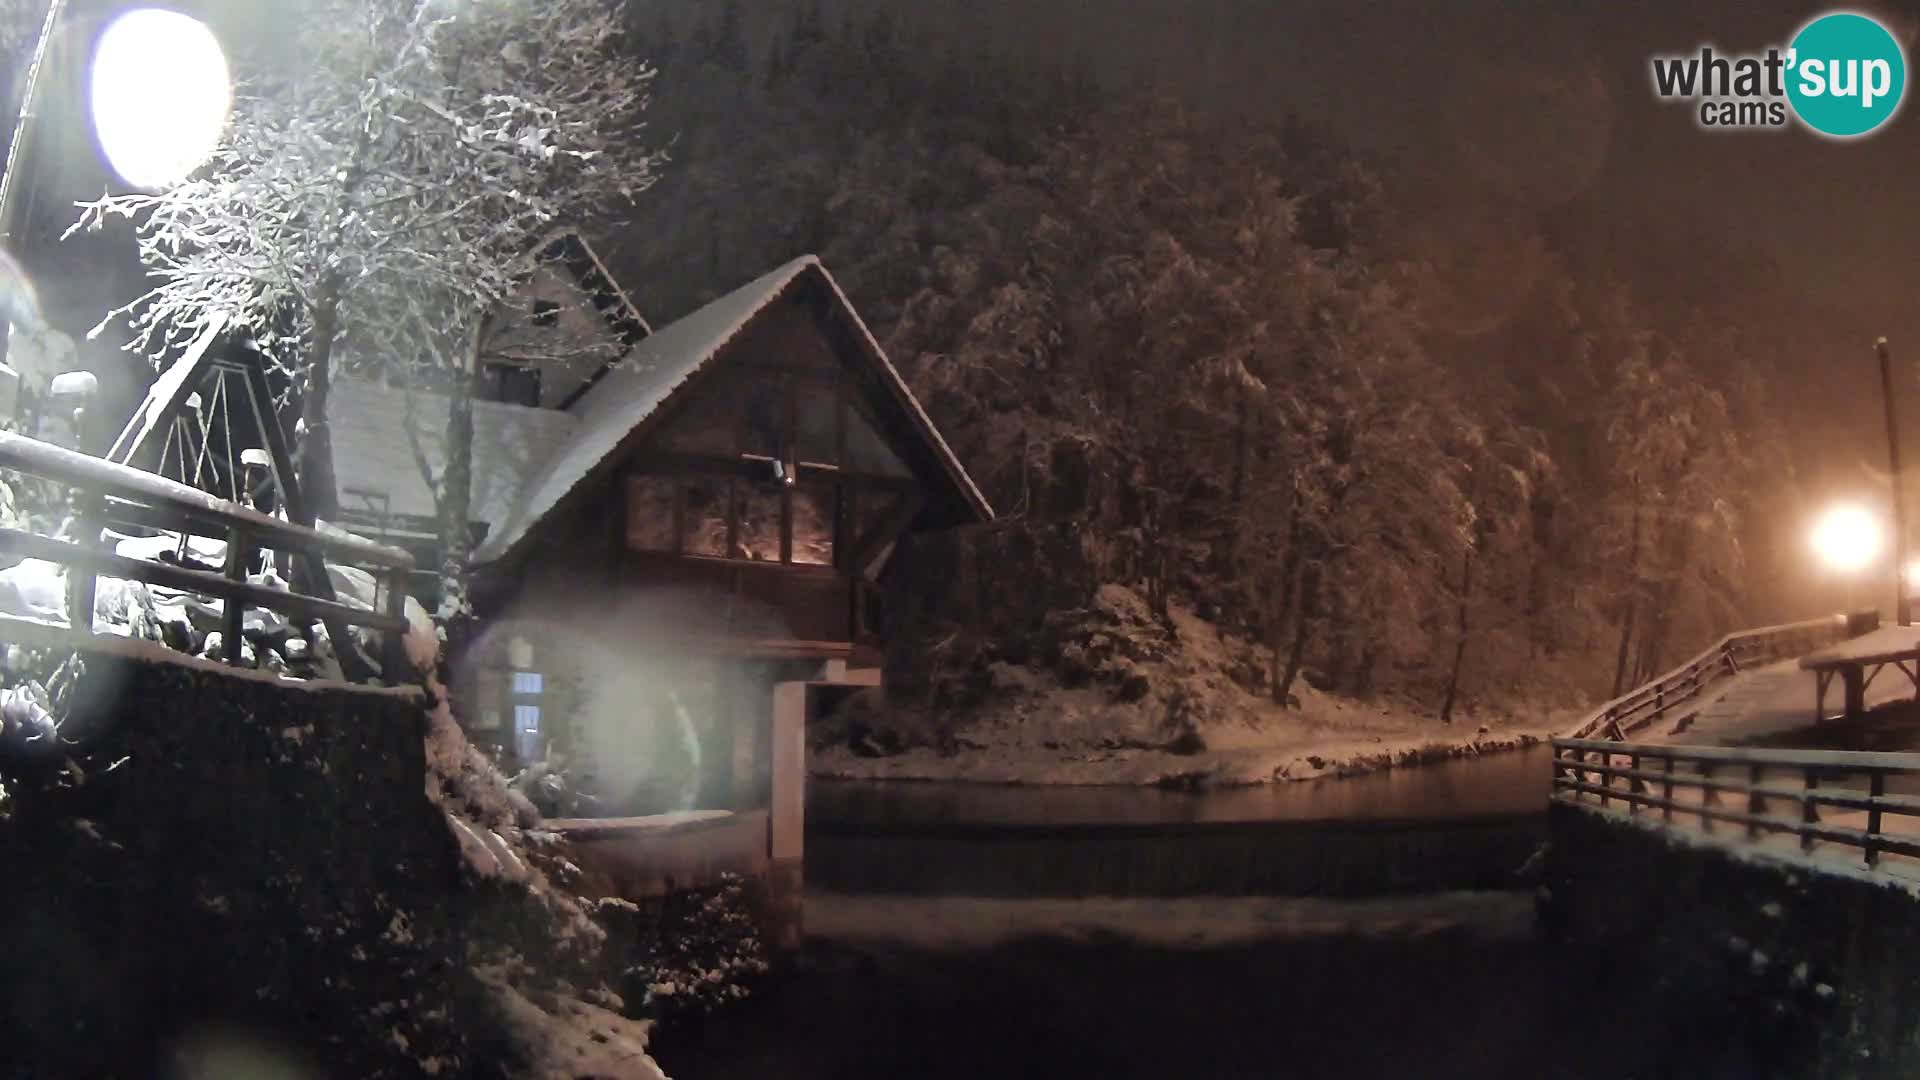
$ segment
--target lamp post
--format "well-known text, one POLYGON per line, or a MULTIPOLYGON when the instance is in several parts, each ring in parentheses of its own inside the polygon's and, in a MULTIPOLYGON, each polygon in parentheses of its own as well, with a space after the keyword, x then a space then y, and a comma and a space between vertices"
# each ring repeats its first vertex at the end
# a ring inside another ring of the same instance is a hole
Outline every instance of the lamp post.
POLYGON ((139 189, 156 190, 181 182, 213 154, 232 108, 232 89, 227 60, 217 38, 205 24, 181 12, 146 7, 126 12, 115 18, 100 35, 94 50, 90 74, 92 123, 109 166, 124 182, 139 189))
POLYGON ((1902 473, 1897 433, 1896 404, 1888 340, 1883 335, 1875 343, 1882 384, 1892 482, 1894 574, 1896 622, 1901 627, 1911 626, 1911 611, 1908 586, 1905 576, 1908 537, 1904 495, 1904 478, 1902 473))
MULTIPOLYGON (((131 186, 156 190, 184 179, 210 157, 226 125, 232 103, 232 87, 225 55, 212 31, 198 20, 176 11, 146 7, 117 14, 98 37, 90 67, 91 122, 110 170, 131 186)), ((49 0, 33 53, 0 180, 0 270, 11 276, 0 284, 0 406, 6 406, 3 418, 14 418, 16 405, 48 389, 29 379, 22 395, 19 376, 6 364, 8 340, 16 330, 35 336, 49 333, 22 266, 27 229, 26 193, 31 184, 35 141, 43 124, 53 48, 68 12, 68 0, 49 0)))

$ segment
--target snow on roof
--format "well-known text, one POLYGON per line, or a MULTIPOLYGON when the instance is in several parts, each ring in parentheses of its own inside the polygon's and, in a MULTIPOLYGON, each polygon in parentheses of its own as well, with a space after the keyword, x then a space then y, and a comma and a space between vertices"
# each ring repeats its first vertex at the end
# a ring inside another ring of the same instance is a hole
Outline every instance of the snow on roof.
MULTIPOLYGON (((376 517, 386 514, 430 518, 436 515, 433 493, 419 467, 406 432, 407 393, 371 381, 338 376, 328 402, 342 509, 376 517)), ((473 466, 470 519, 497 528, 507 517, 517 496, 538 474, 538 470, 570 439, 578 422, 574 415, 561 411, 482 401, 474 402, 473 466)), ((436 473, 444 467, 444 434, 448 419, 448 400, 442 395, 413 391, 412 411, 422 450, 436 473)))
POLYGON ((756 316, 780 297, 800 276, 818 272, 854 321, 895 394, 935 448, 967 498, 985 518, 992 512, 937 432, 818 258, 807 254, 788 263, 659 330, 637 344, 626 360, 599 380, 572 408, 580 420, 571 442, 554 455, 544 470, 528 485, 503 526, 493 529, 472 557, 476 566, 504 558, 570 493, 618 449, 630 434, 706 364, 756 316))

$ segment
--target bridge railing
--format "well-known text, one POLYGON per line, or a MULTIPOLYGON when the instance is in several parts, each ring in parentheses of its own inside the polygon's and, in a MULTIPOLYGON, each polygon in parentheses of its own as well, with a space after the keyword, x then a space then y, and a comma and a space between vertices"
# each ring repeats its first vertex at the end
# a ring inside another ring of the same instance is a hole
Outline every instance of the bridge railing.
POLYGON ((1719 826, 1733 826, 1733 837, 1759 844, 1789 836, 1804 853, 1827 845, 1857 851, 1866 868, 1880 867, 1884 855, 1920 861, 1920 754, 1693 747, 1557 738, 1553 740, 1553 800, 1620 810, 1632 815, 1657 814, 1662 824, 1694 826, 1710 834, 1719 826))
POLYGON ((1596 708, 1566 733, 1571 739, 1608 738, 1619 740, 1662 719, 1696 699, 1714 683, 1738 673, 1744 667, 1769 663, 1809 652, 1849 637, 1851 624, 1846 616, 1834 616, 1732 633, 1719 640, 1714 645, 1665 674, 1596 708))
POLYGON ((406 584, 414 560, 405 552, 346 535, 325 533, 271 516, 157 475, 8 432, 0 432, 0 468, 52 481, 72 491, 82 538, 97 537, 102 525, 127 525, 225 541, 223 572, 131 558, 89 544, 65 541, 17 529, 0 528, 0 553, 49 561, 67 569, 67 622, 74 631, 92 634, 97 577, 104 575, 221 599, 223 646, 228 662, 242 662, 244 617, 248 609, 269 609, 297 621, 327 623, 335 652, 345 664, 353 646, 336 627, 366 627, 384 634, 383 680, 393 685, 409 677, 402 639, 409 625, 405 616, 406 584), (324 597, 280 590, 246 580, 254 554, 264 549, 307 557, 299 578, 322 583, 324 597), (323 560, 368 568, 381 586, 372 611, 333 600, 323 560))

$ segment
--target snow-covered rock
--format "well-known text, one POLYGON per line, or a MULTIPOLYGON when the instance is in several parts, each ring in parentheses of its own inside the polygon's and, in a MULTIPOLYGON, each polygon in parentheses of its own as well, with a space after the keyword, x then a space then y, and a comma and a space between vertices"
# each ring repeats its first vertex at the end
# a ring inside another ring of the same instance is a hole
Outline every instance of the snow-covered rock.
POLYGON ((365 610, 372 610, 375 605, 378 583, 374 575, 367 571, 354 567, 328 562, 327 571, 339 602, 365 610))
POLYGON ((58 565, 44 560, 27 559, 5 570, 0 570, 0 613, 61 621, 66 619, 65 570, 58 565))
POLYGON ((187 536, 183 553, 181 537, 174 534, 164 534, 157 536, 119 539, 114 546, 115 553, 124 557, 153 562, 178 562, 184 552, 186 560, 214 566, 224 566, 226 554, 225 541, 195 536, 187 536))
POLYGON ((53 735, 57 725, 49 710, 49 701, 45 690, 37 683, 30 683, 23 686, 0 689, 0 736, 0 743, 24 743, 44 739, 53 735))
POLYGON ((96 631, 156 641, 161 635, 160 622, 150 590, 143 583, 117 578, 101 577, 96 580, 94 614, 96 631))

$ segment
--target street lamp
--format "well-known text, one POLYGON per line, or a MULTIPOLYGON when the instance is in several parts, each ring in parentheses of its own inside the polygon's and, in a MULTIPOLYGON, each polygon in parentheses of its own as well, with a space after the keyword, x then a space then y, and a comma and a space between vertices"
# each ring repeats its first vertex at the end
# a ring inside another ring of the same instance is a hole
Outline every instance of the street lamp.
POLYGON ((1846 605, 1850 616, 1857 599, 1855 590, 1859 579, 1881 556, 1885 548, 1885 531, 1878 517, 1858 504, 1840 504, 1825 511, 1816 521, 1810 535, 1811 546, 1820 563, 1845 581, 1846 605))
POLYGON ((196 19, 175 11, 147 8, 119 15, 100 35, 94 51, 90 84, 92 118, 100 146, 114 172, 134 188, 155 189, 179 182, 206 161, 216 147, 232 106, 232 90, 226 57, 211 29, 196 19))
POLYGON ((1815 554, 1828 568, 1847 576, 1856 575, 1870 566, 1880 555, 1884 547, 1883 529, 1874 515, 1858 505, 1844 504, 1828 509, 1816 522, 1810 537, 1815 554))
MULTIPOLYGON (((216 38, 204 24, 180 12, 142 8, 119 16, 101 33, 94 51, 90 82, 92 118, 99 144, 112 170, 130 185, 154 189, 183 179, 212 154, 231 110, 232 92, 227 62, 216 38)), ((0 392, 0 403, 20 401, 18 372, 6 363, 8 340, 16 331, 46 337, 49 333, 35 303, 18 301, 32 294, 21 269, 24 224, 19 220, 43 98, 48 82, 44 70, 66 13, 67 0, 50 0, 28 71, 0 183, 0 264, 11 271, 8 291, 15 299, 0 311, 0 384, 17 392, 0 392)), ((9 407, 0 419, 14 417, 9 407)), ((42 388, 28 380, 35 393, 42 388)))

